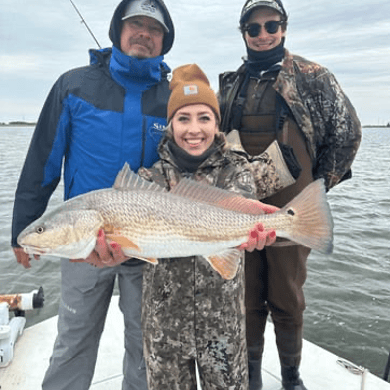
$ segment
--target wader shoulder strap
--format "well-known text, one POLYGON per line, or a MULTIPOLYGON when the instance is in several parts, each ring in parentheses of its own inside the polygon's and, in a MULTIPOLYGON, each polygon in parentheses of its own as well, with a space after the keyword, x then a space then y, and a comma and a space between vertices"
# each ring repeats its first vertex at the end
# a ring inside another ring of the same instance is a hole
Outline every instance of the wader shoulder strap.
POLYGON ((282 96, 280 96, 277 92, 276 97, 276 115, 275 126, 276 126, 275 130, 277 134, 281 132, 280 142, 286 144, 288 140, 288 121, 286 121, 286 120, 289 115, 292 117, 292 115, 290 115, 290 110, 282 96))
POLYGON ((221 132, 227 133, 235 127, 230 126, 232 110, 233 104, 241 88, 243 82, 245 78, 245 74, 239 71, 235 74, 235 78, 228 87, 230 77, 233 77, 234 73, 228 73, 220 75, 220 104, 222 117, 221 126, 221 132))
POLYGON ((248 74, 246 74, 241 83, 235 100, 232 101, 231 112, 231 129, 239 129, 241 126, 241 121, 245 104, 247 99, 247 94, 250 78, 248 74))

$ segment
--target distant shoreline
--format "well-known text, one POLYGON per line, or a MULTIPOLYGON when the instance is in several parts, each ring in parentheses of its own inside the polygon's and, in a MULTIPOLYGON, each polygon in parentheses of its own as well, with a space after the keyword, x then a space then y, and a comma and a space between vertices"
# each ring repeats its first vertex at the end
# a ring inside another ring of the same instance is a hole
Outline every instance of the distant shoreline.
POLYGON ((390 129, 390 126, 388 125, 364 125, 361 127, 366 128, 385 128, 390 129))
MULTIPOLYGON (((1 123, 0 122, 0 127, 30 127, 34 126, 35 127, 37 123, 33 122, 29 122, 15 121, 17 122, 1 123)), ((390 129, 390 123, 386 125, 364 125, 361 127, 366 128, 383 128, 390 129)))
POLYGON ((18 122, 0 123, 0 127, 27 127, 36 126, 36 123, 34 122, 22 122, 16 121, 18 122))

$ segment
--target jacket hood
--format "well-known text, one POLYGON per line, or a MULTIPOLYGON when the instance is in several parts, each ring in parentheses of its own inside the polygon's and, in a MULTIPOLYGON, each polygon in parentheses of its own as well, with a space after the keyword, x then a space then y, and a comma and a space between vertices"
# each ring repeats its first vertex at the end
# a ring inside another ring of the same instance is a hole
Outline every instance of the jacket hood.
POLYGON ((112 52, 112 48, 104 48, 102 49, 91 49, 89 50, 90 62, 91 65, 98 64, 98 63, 108 65, 109 64, 112 52))
MULTIPOLYGON (((122 16, 127 6, 132 0, 122 0, 116 9, 113 15, 110 26, 109 33, 109 37, 112 42, 114 46, 120 50, 120 40, 122 25, 122 16)), ((160 6, 164 17, 164 21, 169 30, 169 33, 164 34, 163 44, 161 56, 169 52, 173 44, 174 38, 174 28, 173 23, 167 8, 162 0, 155 0, 160 6)))

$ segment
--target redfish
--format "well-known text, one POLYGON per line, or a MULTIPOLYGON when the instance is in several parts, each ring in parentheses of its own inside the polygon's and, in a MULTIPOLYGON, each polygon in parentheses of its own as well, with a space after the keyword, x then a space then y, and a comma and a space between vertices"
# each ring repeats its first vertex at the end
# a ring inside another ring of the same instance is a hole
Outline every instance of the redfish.
POLYGON ((45 213, 19 234, 18 243, 28 254, 48 255, 74 259, 87 257, 93 251, 99 230, 103 228, 107 238, 120 244, 124 253, 128 256, 157 264, 159 258, 203 256, 224 279, 234 279, 239 263, 239 252, 236 247, 247 241, 249 232, 256 223, 262 223, 266 229, 274 229, 277 236, 325 253, 331 253, 333 245, 333 225, 331 213, 327 200, 323 180, 318 180, 312 183, 283 208, 272 214, 263 214, 259 208, 254 205, 257 201, 245 198, 240 195, 190 180, 183 179, 169 192, 158 185, 144 180, 130 170, 126 163, 119 173, 112 188, 92 191, 68 200, 58 207, 45 213))

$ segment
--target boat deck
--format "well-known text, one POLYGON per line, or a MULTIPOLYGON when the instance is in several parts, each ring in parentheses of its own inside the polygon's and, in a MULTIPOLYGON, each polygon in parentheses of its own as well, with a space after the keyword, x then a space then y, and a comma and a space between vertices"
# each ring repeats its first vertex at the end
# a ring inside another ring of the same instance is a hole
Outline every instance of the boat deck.
MULTIPOLYGON (((56 335, 57 317, 53 317, 38 324, 24 330, 23 334, 16 343, 13 360, 8 367, 0 368, 0 390, 36 390, 41 388, 41 382, 48 365, 56 335)), ((364 376, 364 387, 362 387, 363 376, 351 372, 337 363, 339 357, 307 341, 303 343, 303 357, 300 371, 308 390, 390 390, 390 384, 369 373, 364 376)), ((118 307, 118 297, 114 296, 112 300, 104 332, 102 336, 95 373, 91 387, 92 390, 117 390, 121 388, 122 374, 123 342, 123 326, 122 315, 118 307)), ((265 338, 266 342, 263 360, 263 375, 264 389, 271 390, 281 390, 280 369, 272 323, 268 323, 265 338)))

